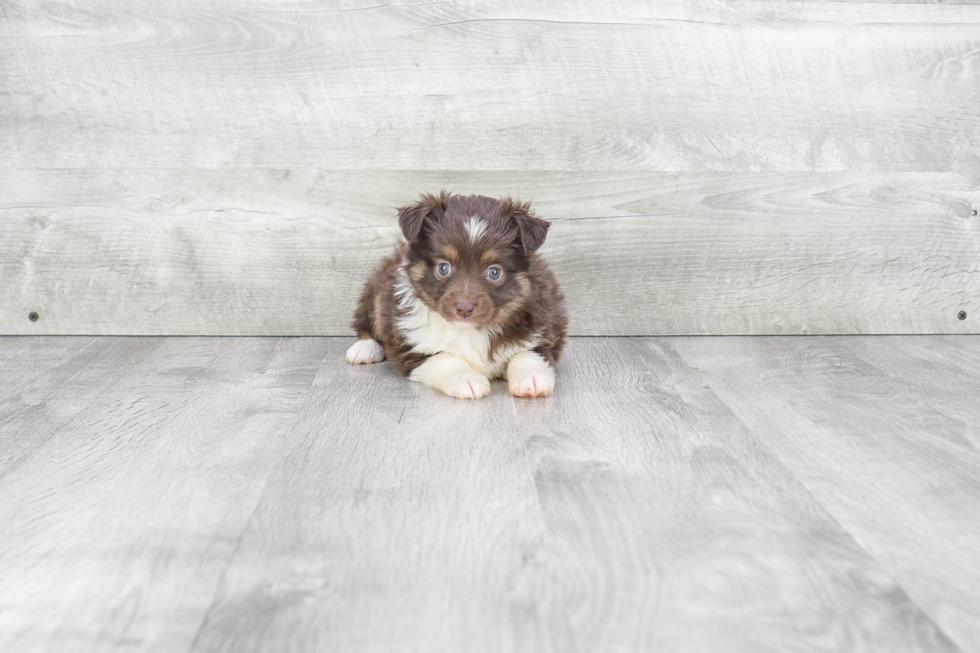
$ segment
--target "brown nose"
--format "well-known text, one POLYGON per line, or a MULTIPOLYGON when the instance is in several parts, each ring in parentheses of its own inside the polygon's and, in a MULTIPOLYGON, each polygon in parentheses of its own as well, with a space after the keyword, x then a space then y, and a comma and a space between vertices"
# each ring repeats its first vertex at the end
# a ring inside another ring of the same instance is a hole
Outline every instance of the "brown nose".
POLYGON ((475 305, 473 303, 464 301, 460 301, 455 303, 455 310, 458 315, 463 318, 467 318, 472 315, 475 309, 475 305))

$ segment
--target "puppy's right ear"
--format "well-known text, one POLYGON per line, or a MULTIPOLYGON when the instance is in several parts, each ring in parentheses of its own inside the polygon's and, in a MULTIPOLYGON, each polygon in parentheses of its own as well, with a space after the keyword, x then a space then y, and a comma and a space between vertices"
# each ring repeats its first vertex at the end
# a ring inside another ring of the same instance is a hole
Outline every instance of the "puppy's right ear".
POLYGON ((418 238, 423 224, 426 218, 440 216, 444 213, 450 197, 449 193, 443 189, 438 196, 428 193, 423 194, 418 202, 410 206, 402 207, 398 210, 398 220, 399 226, 406 240, 411 242, 418 238))

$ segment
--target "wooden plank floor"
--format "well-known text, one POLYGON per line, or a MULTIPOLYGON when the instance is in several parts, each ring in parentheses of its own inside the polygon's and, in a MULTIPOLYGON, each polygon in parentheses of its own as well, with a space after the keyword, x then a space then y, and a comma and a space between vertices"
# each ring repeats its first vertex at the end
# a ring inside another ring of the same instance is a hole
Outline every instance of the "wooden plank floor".
POLYGON ((486 401, 460 402, 397 378, 387 365, 351 369, 343 361, 347 338, 208 338, 0 337, 0 651, 889 651, 980 651, 980 336, 574 339, 560 367, 558 391, 548 401, 513 400, 499 381, 486 401))

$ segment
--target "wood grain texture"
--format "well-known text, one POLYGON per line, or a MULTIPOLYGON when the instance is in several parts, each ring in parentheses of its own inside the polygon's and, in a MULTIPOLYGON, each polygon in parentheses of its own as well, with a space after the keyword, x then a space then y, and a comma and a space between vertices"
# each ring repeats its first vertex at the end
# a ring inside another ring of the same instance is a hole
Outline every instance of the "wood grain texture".
POLYGON ((356 297, 367 274, 398 238, 393 208, 412 200, 419 191, 449 187, 456 191, 531 198, 540 215, 554 223, 542 253, 553 263, 569 298, 573 335, 882 333, 975 333, 980 331, 980 221, 972 212, 980 203, 980 177, 948 173, 801 173, 439 172, 268 170, 155 170, 95 171, 30 169, 0 172, 5 187, 0 199, 0 334, 65 334, 346 335, 356 297), (37 323, 26 319, 32 310, 41 314, 37 323))
POLYGON ((962 366, 962 360, 980 361, 980 341, 975 338, 771 338, 763 339, 675 339, 669 345, 703 375, 704 381, 835 518, 887 571, 965 652, 980 647, 980 571, 976 563, 977 543, 980 539, 980 430, 980 401, 975 397, 980 378, 976 365, 962 366))
POLYGON ((325 5, 308 1, 239 0, 218 5, 190 0, 74 3, 4 0, 0 23, 0 160, 2 168, 256 167, 431 170, 568 170, 974 172, 980 162, 980 87, 977 83, 980 8, 974 4, 846 3, 755 1, 733 3, 617 0, 386 3, 362 0, 325 5))
POLYGON ((0 452, 43 433, 44 443, 0 469, 0 649, 7 651, 42 651, 187 650, 259 496, 293 416, 301 406, 323 353, 323 343, 315 340, 149 339, 4 339, 0 344, 0 358, 32 352, 41 360, 57 359, 65 342, 80 347, 79 355, 66 357, 64 369, 4 368, 4 377, 18 380, 23 386, 4 398, 24 407, 0 422, 0 452))
POLYGON ((218 5, 189 0, 78 3, 0 0, 0 334, 343 335, 360 282, 393 239, 392 210, 427 189, 521 195, 557 221, 547 250, 569 292, 573 333, 585 335, 877 333, 977 333, 978 304, 980 234, 980 83, 980 7, 973 3, 635 1, 376 2, 234 0, 218 5))
MULTIPOLYGON (((509 406, 513 401, 498 389, 476 412, 421 388, 406 401, 372 396, 372 408, 385 414, 383 429, 354 417, 363 414, 364 392, 352 387, 350 400, 338 394, 335 383, 315 388, 311 403, 341 402, 339 420, 311 411, 280 471, 271 481, 194 648, 197 651, 303 650, 306 647, 371 651, 887 650, 956 649, 849 538, 837 539, 838 529, 797 485, 748 443, 742 451, 737 425, 714 415, 695 417, 672 390, 652 397, 645 377, 642 352, 612 344, 612 349, 626 357, 640 353, 636 366, 617 371, 596 360, 611 351, 601 346, 580 349, 587 358, 580 369, 564 369, 568 403, 509 406), (605 410, 587 410, 576 381, 599 376, 632 386, 605 410)), ((372 389, 392 378, 385 369, 357 370, 372 389)))
MULTIPOLYGON (((27 426, 51 436, 0 473, 0 649, 22 651, 475 651, 971 651, 972 570, 951 578, 980 540, 971 523, 980 489, 966 479, 980 464, 961 439, 944 438, 949 422, 906 403, 913 389, 902 374, 879 374, 862 412, 855 397, 840 429, 861 442, 828 438, 818 422, 791 436, 811 444, 816 467, 841 480, 823 461, 863 451, 861 472, 841 486, 910 487, 892 494, 866 488, 859 501, 836 498, 781 448, 771 430, 756 426, 752 411, 773 410, 773 390, 749 383, 737 406, 716 380, 737 363, 746 371, 780 360, 803 361, 798 373, 821 387, 810 394, 866 390, 869 379, 853 373, 827 380, 823 340, 763 339, 766 354, 745 362, 745 339, 706 340, 696 368, 686 363, 696 342, 664 339, 573 339, 560 367, 557 393, 548 400, 514 400, 500 382, 487 400, 463 403, 397 377, 387 365, 349 368, 342 359, 349 339, 65 338, 0 338, 0 359, 20 361, 33 354, 41 364, 7 374, 26 388, 17 405, 44 403, 53 408, 32 421, 0 420, 0 446, 22 437, 27 426), (946 464, 946 475, 926 498, 914 491, 935 466, 946 464), (896 425, 898 447, 867 434, 886 417, 896 425), (910 446, 917 428, 942 440, 910 446)), ((799 380, 772 374, 766 381, 795 402, 799 380)), ((863 369, 854 347, 834 354, 844 370, 863 369)), ((802 414, 816 415, 822 406, 803 403, 802 414)))
POLYGON ((47 341, 37 338, 5 339, 0 366, 0 431, 17 436, 0 438, 0 477, 8 473, 40 448, 62 428, 71 423, 94 402, 101 400, 106 389, 120 385, 124 387, 138 379, 145 372, 140 366, 159 344, 157 340, 105 338, 61 338, 47 341), (119 365, 120 360, 127 360, 129 365, 119 365))
POLYGON ((638 341, 575 341, 571 345, 556 402, 514 402, 499 383, 490 398, 475 405, 453 401, 421 386, 407 386, 382 366, 350 369, 346 375, 322 369, 304 416, 290 435, 294 447, 271 480, 196 642, 195 651, 303 650, 426 651, 760 650, 951 649, 955 648, 874 563, 827 516, 675 357, 666 368, 638 341), (898 603, 886 608, 878 598, 886 594, 898 603))

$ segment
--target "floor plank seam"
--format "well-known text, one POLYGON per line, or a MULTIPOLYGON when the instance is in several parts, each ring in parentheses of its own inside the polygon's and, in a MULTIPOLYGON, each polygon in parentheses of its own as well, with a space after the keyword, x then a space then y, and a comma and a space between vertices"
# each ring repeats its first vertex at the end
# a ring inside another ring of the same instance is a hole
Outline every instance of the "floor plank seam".
MULTIPOLYGON (((830 507, 826 505, 803 479, 787 465, 781 461, 778 454, 766 440, 757 436, 738 414, 726 399, 712 388, 711 392, 722 405, 733 419, 740 423, 747 436, 763 449, 771 460, 782 468, 788 476, 792 478, 811 500, 822 509, 827 518, 833 522, 851 541, 854 545, 878 565, 880 569, 895 586, 901 589, 911 604, 915 606, 946 639, 959 653, 966 653, 955 639, 942 627, 933 613, 925 608, 915 597, 906 584, 900 582, 886 564, 876 556, 852 529, 846 527, 830 507)), ((683 362, 684 356, 674 350, 678 356, 683 362)), ((881 376, 888 376, 879 370, 881 376)), ((690 368, 696 372, 700 370, 694 368, 690 368)), ((865 361, 868 366, 872 366, 865 361)))
POLYGON ((269 464, 268 470, 264 476, 262 489, 258 494, 247 519, 240 532, 219 578, 215 584, 211 600, 201 619, 200 623, 187 649, 187 653, 192 653, 197 649, 200 638, 218 601, 219 595, 225 583, 228 573, 234 564, 245 538, 248 534, 267 491, 270 479, 276 469, 276 462, 282 459, 290 440, 290 435, 302 424, 302 417, 312 404, 313 398, 313 387, 330 354, 329 347, 322 357, 316 373, 312 375, 301 410, 296 412, 289 427, 282 436, 275 462, 269 464))

